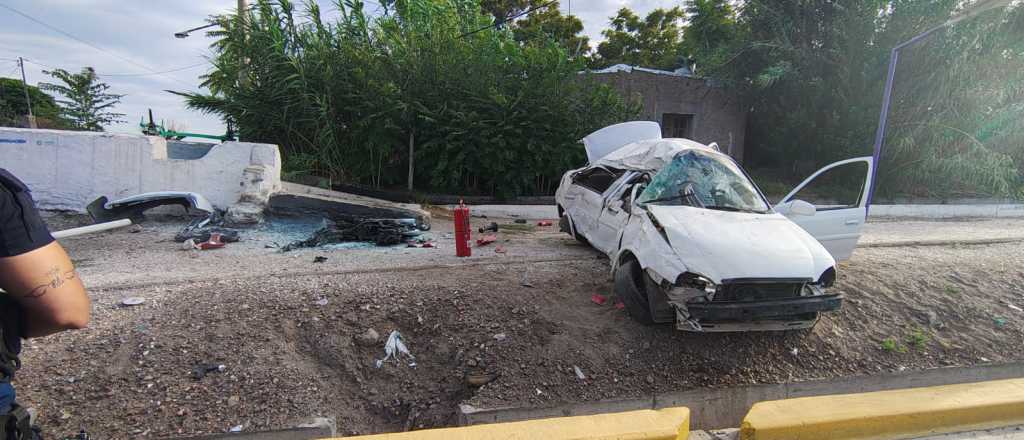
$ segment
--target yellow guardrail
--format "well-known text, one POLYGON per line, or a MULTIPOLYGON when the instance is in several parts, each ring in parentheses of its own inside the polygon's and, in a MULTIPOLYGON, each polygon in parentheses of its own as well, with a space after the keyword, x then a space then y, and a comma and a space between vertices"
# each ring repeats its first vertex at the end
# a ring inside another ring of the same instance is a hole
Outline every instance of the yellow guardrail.
POLYGON ((756 403, 742 422, 740 440, 881 439, 903 439, 935 434, 969 431, 1024 424, 1024 378, 996 381, 852 394, 800 398, 756 403))

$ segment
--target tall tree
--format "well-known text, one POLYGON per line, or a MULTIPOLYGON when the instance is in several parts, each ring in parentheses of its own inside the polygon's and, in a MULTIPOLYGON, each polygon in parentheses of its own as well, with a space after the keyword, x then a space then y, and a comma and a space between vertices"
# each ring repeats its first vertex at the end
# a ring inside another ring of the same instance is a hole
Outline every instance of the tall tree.
POLYGON ((505 23, 512 17, 530 8, 544 3, 540 0, 480 0, 480 8, 486 13, 493 16, 496 23, 505 23))
POLYGON ((682 48, 686 55, 695 62, 699 70, 705 63, 712 67, 722 63, 734 49, 734 45, 738 38, 740 31, 734 11, 729 0, 689 0, 686 5, 685 10, 688 22, 683 34, 682 48))
MULTIPOLYGON (((23 85, 21 80, 10 78, 0 78, 0 126, 19 126, 21 118, 27 114, 28 106, 26 102, 23 85)), ((27 86, 32 104, 32 113, 36 116, 38 127, 43 128, 66 128, 69 123, 60 116, 60 108, 51 95, 45 93, 35 86, 27 86)))
POLYGON ((515 39, 524 43, 554 41, 567 50, 572 58, 587 55, 591 49, 588 36, 582 35, 583 23, 578 17, 571 15, 562 15, 559 8, 559 1, 554 1, 551 5, 537 10, 525 17, 516 21, 512 27, 515 39))
POLYGON ((623 8, 618 11, 617 15, 611 18, 611 27, 601 32, 606 40, 599 44, 592 62, 592 67, 601 68, 620 63, 660 69, 674 69, 686 64, 681 42, 683 34, 682 24, 686 14, 679 6, 669 9, 654 9, 643 19, 627 8, 623 8))
POLYGON ((43 90, 54 92, 65 98, 56 101, 62 106, 61 113, 70 123, 73 129, 92 131, 104 131, 103 126, 109 124, 123 121, 124 114, 116 113, 111 110, 125 95, 107 93, 110 87, 107 83, 100 82, 93 68, 85 66, 80 73, 73 74, 61 69, 43 72, 59 80, 63 84, 40 83, 39 87, 43 90))

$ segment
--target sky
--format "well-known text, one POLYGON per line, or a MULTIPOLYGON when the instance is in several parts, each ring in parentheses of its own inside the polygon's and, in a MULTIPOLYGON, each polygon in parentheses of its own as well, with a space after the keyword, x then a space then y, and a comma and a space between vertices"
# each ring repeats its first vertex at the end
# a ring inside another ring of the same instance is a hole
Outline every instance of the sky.
MULTIPOLYGON (((122 0, 0 0, 0 76, 21 79, 16 60, 20 56, 26 58, 25 71, 27 82, 31 85, 52 80, 41 71, 60 68, 76 73, 84 66, 91 66, 111 88, 108 92, 126 95, 114 111, 125 114, 125 122, 107 127, 107 131, 137 133, 140 119, 152 107, 157 122, 173 123, 178 130, 221 135, 226 129, 218 117, 186 109, 182 98, 164 91, 206 91, 199 88, 199 76, 207 71, 211 40, 201 30, 184 39, 174 38, 174 33, 205 24, 207 16, 227 12, 238 4, 230 0, 212 0, 127 2, 122 0), (3 6, 15 9, 33 19, 21 15, 3 6)), ((642 15, 658 7, 671 7, 683 3, 678 0, 561 0, 561 10, 578 16, 584 22, 584 31, 596 47, 601 31, 619 8, 628 7, 642 15)), ((317 0, 325 11, 335 10, 330 0, 317 0)), ((373 1, 365 0, 367 7, 376 9, 373 1)))

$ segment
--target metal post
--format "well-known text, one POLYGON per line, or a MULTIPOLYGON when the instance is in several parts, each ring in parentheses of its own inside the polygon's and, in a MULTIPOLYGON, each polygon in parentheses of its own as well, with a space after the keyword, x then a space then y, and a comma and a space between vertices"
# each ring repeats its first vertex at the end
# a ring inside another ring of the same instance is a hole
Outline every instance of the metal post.
POLYGON ((23 84, 23 89, 27 105, 28 113, 28 118, 29 128, 33 129, 38 128, 35 118, 32 111, 32 105, 30 95, 27 86, 27 82, 24 69, 24 62, 23 58, 19 56, 18 61, 20 67, 23 84))
POLYGON ((409 159, 408 176, 408 180, 407 187, 409 192, 413 191, 414 185, 414 155, 415 153, 414 148, 415 142, 414 131, 410 131, 409 136, 409 159))

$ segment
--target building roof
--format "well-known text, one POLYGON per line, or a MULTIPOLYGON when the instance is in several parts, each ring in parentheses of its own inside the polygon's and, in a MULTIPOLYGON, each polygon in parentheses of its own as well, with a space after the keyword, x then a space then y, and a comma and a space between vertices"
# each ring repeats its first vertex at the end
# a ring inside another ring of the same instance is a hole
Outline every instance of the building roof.
POLYGON ((683 77, 695 77, 688 67, 684 66, 672 71, 660 70, 628 65, 626 64, 617 64, 606 68, 591 71, 589 72, 598 74, 624 72, 629 73, 636 71, 645 72, 660 75, 683 77))

